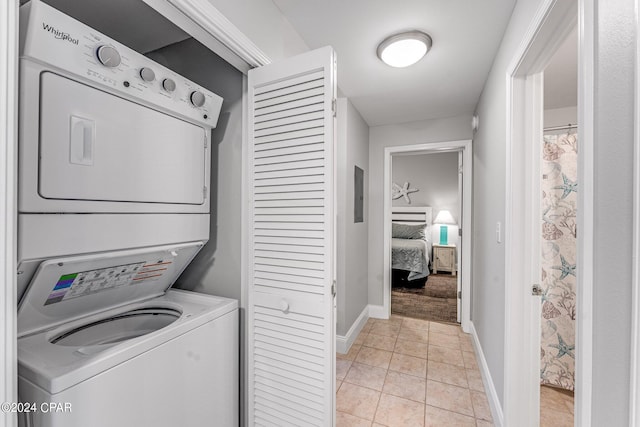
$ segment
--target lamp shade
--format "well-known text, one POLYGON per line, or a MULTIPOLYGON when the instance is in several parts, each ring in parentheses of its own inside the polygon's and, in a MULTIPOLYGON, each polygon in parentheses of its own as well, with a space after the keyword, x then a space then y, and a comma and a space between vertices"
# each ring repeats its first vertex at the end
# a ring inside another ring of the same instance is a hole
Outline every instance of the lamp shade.
POLYGON ((457 224, 457 223, 450 212, 450 211, 446 210, 442 210, 440 211, 439 211, 434 221, 433 220, 434 224, 448 224, 453 225, 457 224))

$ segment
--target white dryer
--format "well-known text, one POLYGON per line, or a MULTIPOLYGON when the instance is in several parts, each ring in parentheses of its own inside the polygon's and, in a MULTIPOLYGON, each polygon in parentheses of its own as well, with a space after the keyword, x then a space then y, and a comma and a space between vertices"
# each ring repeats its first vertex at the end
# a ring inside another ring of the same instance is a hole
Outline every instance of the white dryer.
POLYGON ((37 427, 162 427, 214 425, 231 427, 239 425, 239 368, 238 337, 239 319, 237 301, 179 290, 166 290, 198 251, 203 242, 188 244, 48 260, 40 265, 19 307, 18 324, 19 396, 25 410, 21 425, 37 427))

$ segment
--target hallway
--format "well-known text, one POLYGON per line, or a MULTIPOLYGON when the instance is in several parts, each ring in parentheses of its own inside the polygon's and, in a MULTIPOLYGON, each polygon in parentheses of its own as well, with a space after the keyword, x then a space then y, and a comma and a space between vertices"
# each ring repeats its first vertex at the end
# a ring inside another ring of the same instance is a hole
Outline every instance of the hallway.
POLYGON ((388 320, 369 319, 347 355, 338 354, 336 367, 337 401, 337 426, 387 426, 391 427, 418 426, 470 426, 485 427, 493 425, 491 413, 474 353, 470 335, 463 333, 459 326, 397 316, 393 316, 388 320))

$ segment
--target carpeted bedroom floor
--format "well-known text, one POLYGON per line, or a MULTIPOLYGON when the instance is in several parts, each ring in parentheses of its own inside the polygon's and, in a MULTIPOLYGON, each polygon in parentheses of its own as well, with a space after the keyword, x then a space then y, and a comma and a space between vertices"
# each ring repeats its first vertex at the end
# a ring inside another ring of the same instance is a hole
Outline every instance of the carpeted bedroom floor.
POLYGON ((452 276, 449 274, 433 274, 429 276, 425 287, 421 288, 412 288, 396 287, 392 288, 391 307, 392 314, 409 317, 433 321, 457 323, 457 310, 456 287, 457 276, 452 276))

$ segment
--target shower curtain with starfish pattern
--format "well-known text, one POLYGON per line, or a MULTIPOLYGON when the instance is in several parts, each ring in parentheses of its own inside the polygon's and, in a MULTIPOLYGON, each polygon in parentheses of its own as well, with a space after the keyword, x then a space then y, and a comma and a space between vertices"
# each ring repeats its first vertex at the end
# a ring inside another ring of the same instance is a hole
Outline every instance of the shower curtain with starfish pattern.
POLYGON ((542 229, 542 260, 541 283, 543 292, 542 301, 541 373, 541 384, 574 390, 575 364, 576 277, 575 273, 577 249, 576 242, 577 230, 576 226, 577 184, 577 134, 573 132, 559 134, 546 134, 543 139, 542 180, 542 229))

